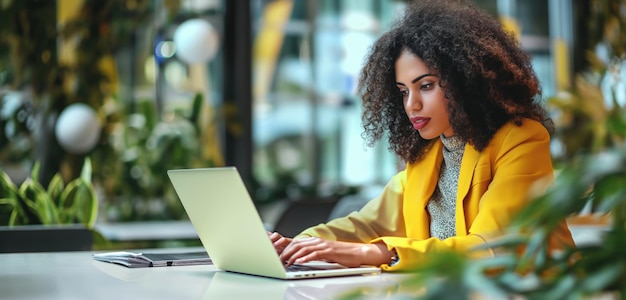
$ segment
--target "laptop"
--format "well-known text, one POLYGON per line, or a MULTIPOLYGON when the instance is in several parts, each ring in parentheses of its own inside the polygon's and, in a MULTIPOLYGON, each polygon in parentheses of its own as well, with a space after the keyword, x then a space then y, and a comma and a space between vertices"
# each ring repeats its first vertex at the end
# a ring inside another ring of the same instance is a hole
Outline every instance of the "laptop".
POLYGON ((298 270, 288 270, 281 261, 269 237, 256 208, 237 169, 233 167, 169 170, 167 173, 180 200, 205 249, 216 267, 222 270, 239 273, 283 279, 297 279, 338 276, 380 274, 381 269, 371 266, 366 266, 351 268, 336 264, 321 262, 313 262, 295 266, 298 270))

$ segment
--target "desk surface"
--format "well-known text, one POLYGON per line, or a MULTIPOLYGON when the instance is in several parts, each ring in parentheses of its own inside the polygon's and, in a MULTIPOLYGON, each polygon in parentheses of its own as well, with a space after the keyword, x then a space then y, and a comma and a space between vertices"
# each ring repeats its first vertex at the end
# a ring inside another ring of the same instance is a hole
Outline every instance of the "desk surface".
MULTIPOLYGON (((375 276, 354 276, 334 278, 294 280, 290 281, 231 273, 218 270, 213 265, 168 267, 133 269, 98 261, 92 260, 92 252, 71 252, 19 253, 0 254, 0 293, 2 299, 113 299, 117 300, 126 299, 336 299, 349 292, 357 292, 363 295, 360 299, 373 299, 388 298, 398 292, 405 275, 385 273, 375 276)), ((202 248, 187 248, 185 249, 159 249, 156 251, 196 251, 202 248)))

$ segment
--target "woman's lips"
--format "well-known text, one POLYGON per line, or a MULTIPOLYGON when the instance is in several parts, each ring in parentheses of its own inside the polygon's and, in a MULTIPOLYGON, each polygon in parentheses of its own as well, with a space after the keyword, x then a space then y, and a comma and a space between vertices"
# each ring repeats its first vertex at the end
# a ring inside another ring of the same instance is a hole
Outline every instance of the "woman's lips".
POLYGON ((430 120, 429 118, 417 117, 411 117, 410 120, 416 130, 420 130, 426 126, 430 120))

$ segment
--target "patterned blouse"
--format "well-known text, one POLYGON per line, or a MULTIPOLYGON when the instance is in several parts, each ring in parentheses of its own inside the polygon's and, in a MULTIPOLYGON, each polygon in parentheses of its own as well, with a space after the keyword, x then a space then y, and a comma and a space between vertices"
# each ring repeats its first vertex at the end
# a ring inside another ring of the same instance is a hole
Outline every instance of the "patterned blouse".
POLYGON ((438 184, 427 205, 427 210, 430 216, 430 236, 443 240, 456 235, 455 222, 456 198, 460 168, 465 146, 465 142, 457 136, 447 138, 442 135, 441 138, 443 146, 443 160, 440 169, 438 184))

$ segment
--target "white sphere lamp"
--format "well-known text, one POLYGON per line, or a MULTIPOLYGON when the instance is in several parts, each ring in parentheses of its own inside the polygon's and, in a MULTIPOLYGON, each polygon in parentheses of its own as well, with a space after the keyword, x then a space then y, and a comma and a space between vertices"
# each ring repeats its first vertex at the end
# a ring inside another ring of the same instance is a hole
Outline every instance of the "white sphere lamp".
POLYGON ((88 105, 81 103, 77 103, 68 106, 62 111, 57 120, 55 128, 55 133, 57 140, 62 147, 67 151, 74 154, 82 154, 91 150, 96 144, 100 136, 101 125, 98 117, 95 111, 88 105))
POLYGON ((217 32, 213 26, 207 21, 202 19, 194 18, 185 21, 178 26, 175 31, 173 37, 173 41, 175 46, 176 56, 186 63, 194 64, 207 62, 213 58, 217 52, 219 44, 219 37, 217 32))

